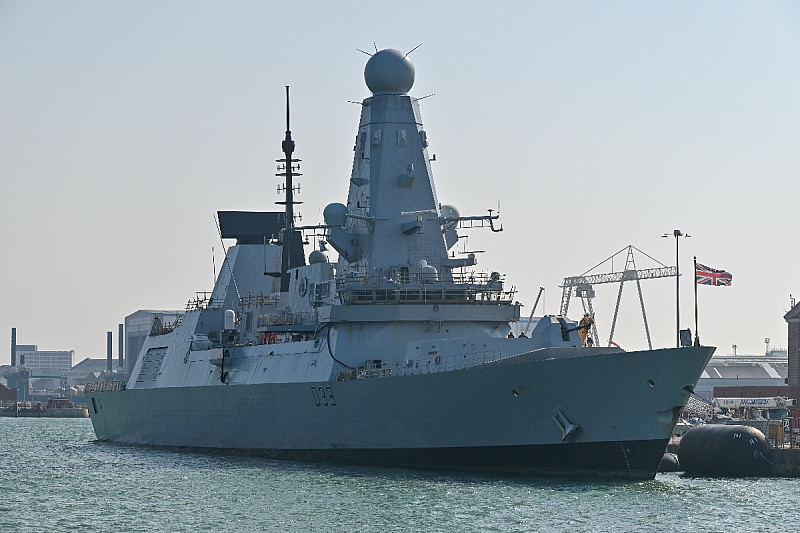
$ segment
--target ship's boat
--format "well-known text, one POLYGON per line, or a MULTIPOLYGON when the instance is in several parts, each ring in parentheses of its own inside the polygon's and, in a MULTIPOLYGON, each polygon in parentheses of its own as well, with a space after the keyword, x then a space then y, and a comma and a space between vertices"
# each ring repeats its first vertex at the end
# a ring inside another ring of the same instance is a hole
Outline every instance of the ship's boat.
POLYGON ((455 208, 439 204, 432 176, 427 134, 423 127, 417 100, 408 94, 414 82, 414 67, 406 54, 389 49, 375 53, 367 62, 364 78, 372 94, 362 102, 347 202, 327 205, 322 226, 297 227, 293 210, 299 160, 293 158, 287 87, 287 131, 279 166, 285 196, 281 212, 218 212, 221 237, 237 240, 229 249, 210 298, 196 300, 174 323, 155 322, 126 381, 91 384, 85 390, 97 439, 130 444, 232 450, 284 459, 440 469, 462 469, 544 475, 575 475, 648 479, 654 477, 675 424, 714 348, 700 346, 628 352, 615 347, 583 346, 578 324, 561 316, 541 316, 527 338, 508 338, 512 323, 520 318, 520 307, 499 272, 479 272, 474 254, 457 252, 460 231, 479 226, 499 231, 497 213, 462 217, 455 208), (336 250, 339 259, 332 263, 320 249, 312 252, 306 265, 304 239, 311 237, 336 250))

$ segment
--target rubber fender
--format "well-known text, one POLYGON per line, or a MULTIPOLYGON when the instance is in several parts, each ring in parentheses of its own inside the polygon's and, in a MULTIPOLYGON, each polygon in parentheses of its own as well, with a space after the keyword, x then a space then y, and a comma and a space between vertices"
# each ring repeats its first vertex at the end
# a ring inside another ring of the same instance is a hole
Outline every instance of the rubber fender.
POLYGON ((666 452, 663 456, 660 463, 658 468, 658 472, 676 472, 681 470, 677 455, 672 453, 666 452))
POLYGON ((769 475, 771 467, 770 456, 770 447, 763 433, 755 428, 739 425, 708 424, 693 428, 682 436, 678 449, 679 462, 686 475, 716 477, 748 477, 769 475))

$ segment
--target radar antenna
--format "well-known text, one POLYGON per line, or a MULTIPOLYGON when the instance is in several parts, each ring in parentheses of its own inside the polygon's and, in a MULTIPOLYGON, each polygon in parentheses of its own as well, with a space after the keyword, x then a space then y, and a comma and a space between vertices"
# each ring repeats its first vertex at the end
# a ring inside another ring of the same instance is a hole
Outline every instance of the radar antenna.
POLYGON ((403 59, 407 58, 410 54, 423 45, 425 43, 421 43, 415 47, 404 55, 403 59))

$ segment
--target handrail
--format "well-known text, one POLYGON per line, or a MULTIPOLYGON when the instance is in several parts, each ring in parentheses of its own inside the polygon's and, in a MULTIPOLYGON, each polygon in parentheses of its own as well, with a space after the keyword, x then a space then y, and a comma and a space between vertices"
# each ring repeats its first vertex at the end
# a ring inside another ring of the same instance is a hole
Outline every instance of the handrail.
POLYGON ((479 305, 494 304, 509 305, 513 303, 514 291, 505 291, 501 289, 468 287, 461 288, 450 286, 428 287, 423 286, 411 287, 399 286, 390 288, 386 287, 343 287, 338 289, 339 298, 344 304, 393 304, 397 305, 420 304, 432 304, 436 303, 451 304, 479 305))
POLYGON ((302 312, 296 313, 289 310, 284 310, 279 312, 262 314, 258 316, 257 327, 263 327, 275 325, 299 325, 314 324, 318 323, 318 315, 316 311, 310 312, 302 312))
POLYGON ((764 432, 767 440, 773 448, 793 448, 800 447, 800 417, 790 417, 786 418, 765 420, 766 431, 764 432))

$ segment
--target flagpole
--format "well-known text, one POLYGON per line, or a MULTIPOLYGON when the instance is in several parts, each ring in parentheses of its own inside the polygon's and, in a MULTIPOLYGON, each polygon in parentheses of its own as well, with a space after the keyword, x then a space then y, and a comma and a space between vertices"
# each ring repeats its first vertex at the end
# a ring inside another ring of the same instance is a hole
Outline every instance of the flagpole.
POLYGON ((679 238, 680 230, 675 230, 674 234, 676 245, 676 340, 677 338, 676 347, 680 348, 680 299, 680 294, 679 283, 680 279, 679 264, 679 238))
POLYGON ((700 345, 698 329, 698 311, 697 282, 697 265, 696 256, 694 256, 694 285, 695 307, 695 335, 694 346, 699 346, 700 345))

